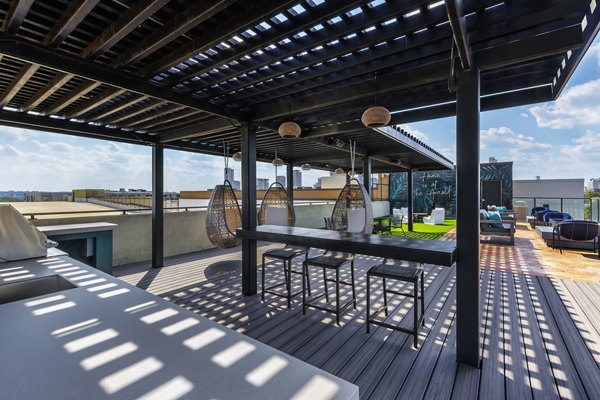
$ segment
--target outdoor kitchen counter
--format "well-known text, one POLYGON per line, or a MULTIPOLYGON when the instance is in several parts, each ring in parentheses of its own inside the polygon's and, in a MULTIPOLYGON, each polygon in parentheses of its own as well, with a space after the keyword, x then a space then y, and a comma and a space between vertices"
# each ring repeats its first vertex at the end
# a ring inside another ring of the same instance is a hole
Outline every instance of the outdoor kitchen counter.
POLYGON ((326 399, 358 399, 358 387, 272 348, 65 256, 57 256, 0 264, 0 285, 51 275, 59 275, 79 287, 54 293, 0 305, 0 396, 3 400, 16 399, 62 399, 149 398, 165 400, 182 398, 197 399, 285 399, 289 398, 326 399))

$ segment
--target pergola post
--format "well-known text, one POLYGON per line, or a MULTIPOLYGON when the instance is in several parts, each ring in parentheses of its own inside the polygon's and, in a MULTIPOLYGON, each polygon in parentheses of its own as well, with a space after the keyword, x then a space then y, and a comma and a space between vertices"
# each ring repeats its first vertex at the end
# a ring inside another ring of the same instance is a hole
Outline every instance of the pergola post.
POLYGON ((164 205, 163 201, 164 183, 163 166, 164 160, 163 156, 164 148, 162 144, 156 144, 152 149, 152 268, 160 268, 164 266, 164 205))
POLYGON ((457 264, 456 268, 457 290, 457 313, 456 317, 457 337, 457 361, 475 367, 480 367, 480 225, 479 221, 480 195, 480 77, 478 69, 474 68, 468 71, 459 72, 457 78, 457 107, 456 112, 457 134, 456 144, 457 150, 456 177, 457 195, 457 264))
POLYGON ((408 221, 408 231, 413 231, 413 171, 411 167, 407 172, 407 199, 408 217, 407 215, 408 221))
MULTIPOLYGON (((241 138, 242 166, 241 175, 242 193, 241 197, 242 207, 242 229, 251 229, 256 227, 257 220, 256 213, 256 128, 249 123, 243 123, 240 129, 241 138)), ((256 240, 242 239, 242 291, 243 295, 254 295, 257 291, 257 245, 256 240)))
POLYGON ((367 192, 371 197, 372 199, 372 188, 371 183, 372 185, 371 172, 372 172, 371 165, 371 161, 370 157, 366 156, 368 157, 363 157, 362 161, 363 181, 363 185, 365 188, 367 192))
POLYGON ((292 162, 289 162, 286 166, 286 178, 287 190, 288 198, 290 201, 293 206, 294 192, 294 182, 293 180, 294 170, 293 168, 294 166, 292 162))

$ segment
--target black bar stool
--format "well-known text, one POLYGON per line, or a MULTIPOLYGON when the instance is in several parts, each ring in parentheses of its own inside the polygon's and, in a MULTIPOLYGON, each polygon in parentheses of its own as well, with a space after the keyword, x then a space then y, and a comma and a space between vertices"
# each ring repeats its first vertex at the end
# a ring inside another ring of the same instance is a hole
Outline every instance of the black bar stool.
POLYGON ((354 274, 354 254, 344 252, 326 251, 323 255, 306 259, 303 264, 304 271, 308 284, 309 296, 311 296, 310 291, 310 283, 309 266, 319 267, 323 270, 324 292, 312 299, 313 303, 306 300, 306 293, 304 285, 302 290, 303 300, 303 315, 306 311, 306 307, 310 307, 336 314, 336 321, 339 326, 340 320, 340 313, 344 311, 352 302, 356 310, 356 294, 354 274), (335 309, 319 305, 314 302, 325 295, 327 303, 329 300, 329 295, 327 282, 334 282, 336 292, 335 309), (352 299, 343 304, 340 304, 340 284, 346 285, 352 287, 352 299), (351 269, 351 282, 340 280, 340 269, 349 262, 351 269), (336 277, 333 279, 327 277, 327 270, 335 270, 336 277))
MULTIPOLYGON (((296 257, 303 255, 307 260, 310 247, 288 245, 283 248, 270 250, 263 253, 262 260, 262 300, 265 301, 265 292, 276 296, 283 297, 287 299, 288 308, 291 308, 291 302, 292 298, 300 294, 300 291, 292 294, 291 287, 291 274, 294 273, 303 275, 302 284, 304 290, 304 279, 306 278, 303 271, 296 271, 292 269, 292 260, 296 257), (283 264, 284 276, 284 282, 279 283, 265 288, 265 270, 266 258, 281 260, 283 264), (286 292, 285 294, 272 290, 283 285, 286 285, 286 292)), ((310 295, 310 282, 308 282, 308 290, 310 295)))
POLYGON ((385 259, 384 262, 371 268, 367 273, 367 304, 366 315, 367 321, 366 328, 368 334, 370 331, 370 324, 378 325, 387 328, 412 334, 414 337, 414 347, 418 349, 418 327, 424 325, 424 273, 423 264, 391 259, 385 259), (414 325, 412 330, 393 325, 376 320, 377 315, 383 311, 386 317, 388 316, 388 309, 387 294, 389 293, 409 297, 413 297, 414 303, 414 325), (384 305, 371 316, 370 311, 370 283, 371 277, 381 277, 383 282, 383 291, 384 305), (386 286, 386 279, 390 279, 413 284, 413 291, 408 293, 389 289, 386 286), (418 299, 421 299, 421 313, 420 318, 418 315, 418 299), (419 280, 421 293, 419 296, 419 280))

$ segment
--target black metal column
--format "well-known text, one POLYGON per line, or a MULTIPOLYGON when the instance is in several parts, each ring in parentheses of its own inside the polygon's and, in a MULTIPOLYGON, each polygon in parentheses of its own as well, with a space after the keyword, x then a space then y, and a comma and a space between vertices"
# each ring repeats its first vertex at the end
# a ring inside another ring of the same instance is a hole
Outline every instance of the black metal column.
POLYGON ((160 268, 164 266, 164 199, 163 201, 164 194, 163 155, 164 149, 162 144, 157 144, 153 147, 152 154, 152 264, 153 268, 160 268))
POLYGON ((457 189, 457 262, 456 270, 457 288, 457 313, 456 317, 457 339, 457 361, 474 367, 480 367, 480 249, 479 240, 480 226, 479 222, 480 196, 480 77, 479 70, 475 69, 458 73, 456 121, 457 121, 457 171, 456 175, 457 189))
MULTIPOLYGON (((240 129, 241 136, 242 168, 242 228, 249 229, 256 227, 257 220, 256 213, 256 128, 249 124, 245 123, 240 129)), ((257 245, 256 240, 242 239, 242 289, 243 295, 252 295, 257 293, 257 245)))
POLYGON ((367 192, 371 197, 372 199, 372 178, 371 176, 372 172, 371 165, 371 161, 370 157, 364 157, 362 160, 363 182, 363 184, 367 192))
POLYGON ((409 169, 407 172, 408 175, 407 180, 407 197, 408 217, 407 215, 408 221, 408 231, 413 231, 413 170, 409 169))
POLYGON ((293 164, 291 162, 287 164, 286 169, 287 188, 288 198, 293 205, 294 187, 294 182, 293 177, 294 173, 293 164))

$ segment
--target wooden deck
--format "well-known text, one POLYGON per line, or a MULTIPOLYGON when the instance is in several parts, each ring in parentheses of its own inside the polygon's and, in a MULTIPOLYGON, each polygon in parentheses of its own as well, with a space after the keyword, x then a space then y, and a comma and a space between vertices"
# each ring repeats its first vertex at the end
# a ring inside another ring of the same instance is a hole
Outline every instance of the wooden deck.
MULTIPOLYGON (((335 325, 334 315, 310 309, 303 316, 299 300, 288 312, 283 299, 268 295, 264 304, 259 296, 241 297, 240 256, 237 249, 227 251, 213 250, 170 259, 168 266, 158 271, 148 270, 143 264, 116 269, 120 278, 144 288, 173 302, 359 385, 362 399, 423 398, 448 399, 547 399, 560 398, 573 399, 600 398, 600 283, 566 280, 514 271, 498 264, 527 263, 528 258, 497 257, 504 247, 497 250, 484 252, 481 277, 482 335, 482 369, 469 368, 455 363, 455 268, 426 266, 426 320, 420 334, 420 347, 416 351, 408 334, 375 327, 367 335, 364 320, 366 270, 379 261, 372 257, 357 257, 358 308, 345 314, 341 328, 335 325), (213 277, 224 269, 232 273, 213 277)), ((412 300, 397 297, 389 304, 394 310, 389 319, 408 327, 412 320, 412 300)), ((267 275, 268 280, 280 279, 281 267, 273 263, 267 275)), ((322 288, 321 278, 316 275, 312 277, 313 291, 322 288)), ((372 294, 381 296, 378 284, 372 294)), ((272 245, 259 247, 259 254, 272 245)), ((382 304, 380 296, 375 305, 382 304)))

